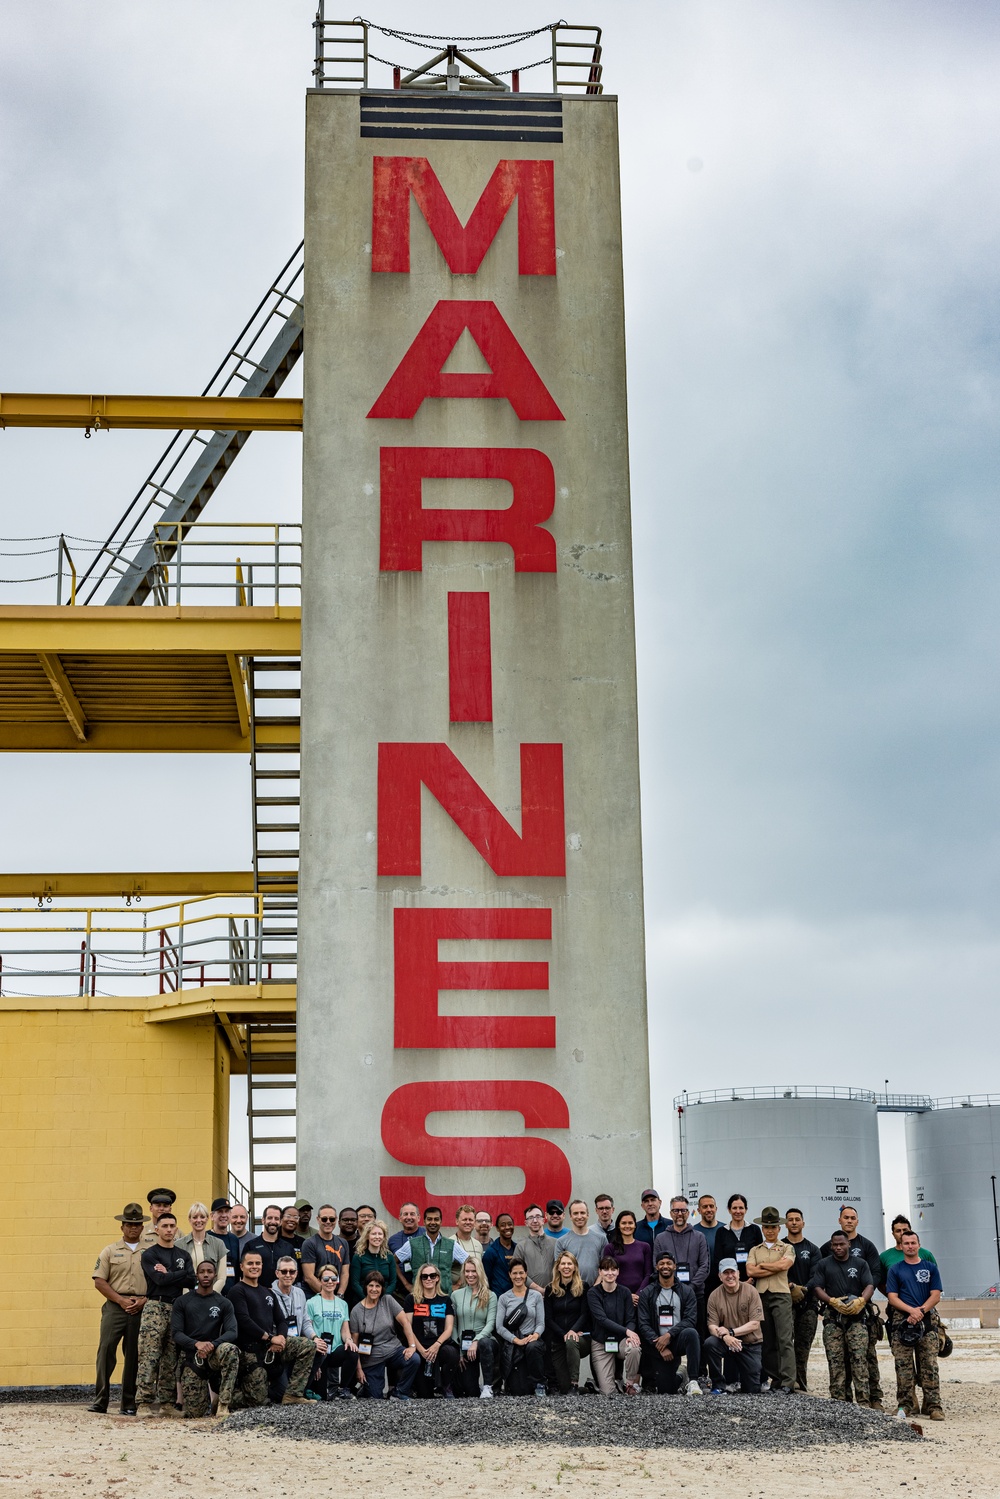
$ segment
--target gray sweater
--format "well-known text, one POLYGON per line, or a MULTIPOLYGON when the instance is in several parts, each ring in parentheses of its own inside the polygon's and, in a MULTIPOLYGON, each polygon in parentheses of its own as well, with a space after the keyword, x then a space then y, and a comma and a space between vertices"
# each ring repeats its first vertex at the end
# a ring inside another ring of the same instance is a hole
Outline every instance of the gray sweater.
POLYGON ((503 1293, 497 1301, 496 1318, 496 1332, 507 1342, 512 1343, 515 1337, 525 1338, 535 1333, 543 1334, 545 1322, 544 1305, 541 1294, 528 1288, 523 1298, 518 1298, 512 1290, 503 1293), (523 1306, 528 1314, 515 1333, 506 1328, 506 1316, 519 1306, 523 1306))
POLYGON ((563 1242, 547 1236, 534 1237, 530 1235, 518 1243, 514 1255, 514 1263, 524 1263, 530 1281, 545 1287, 551 1283, 554 1264, 563 1242))

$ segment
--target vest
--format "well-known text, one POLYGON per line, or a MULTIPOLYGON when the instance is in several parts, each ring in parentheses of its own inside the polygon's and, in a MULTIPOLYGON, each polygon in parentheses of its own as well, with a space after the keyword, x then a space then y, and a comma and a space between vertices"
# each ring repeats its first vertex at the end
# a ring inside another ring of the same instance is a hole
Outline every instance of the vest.
POLYGON ((427 1263, 433 1263, 440 1272, 442 1292, 449 1295, 452 1288, 452 1268, 455 1246, 455 1241, 441 1235, 431 1250, 430 1240, 424 1235, 410 1238, 411 1252, 411 1278, 416 1285, 416 1276, 420 1268, 427 1263))

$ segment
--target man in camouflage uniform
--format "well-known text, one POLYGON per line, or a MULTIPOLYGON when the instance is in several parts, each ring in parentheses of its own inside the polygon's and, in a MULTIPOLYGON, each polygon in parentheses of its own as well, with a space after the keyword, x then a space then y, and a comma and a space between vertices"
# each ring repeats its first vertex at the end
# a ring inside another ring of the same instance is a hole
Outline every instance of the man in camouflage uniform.
POLYGON ((147 1299, 143 1308, 139 1334, 137 1392, 137 1416, 143 1418, 153 1415, 153 1401, 159 1401, 163 1415, 179 1415, 175 1405, 177 1349, 170 1335, 173 1301, 186 1290, 195 1287, 194 1268, 189 1254, 174 1243, 178 1224, 172 1212, 165 1211, 156 1224, 157 1242, 142 1252, 141 1263, 147 1286, 147 1299))
POLYGON ((923 1391, 922 1414, 934 1420, 945 1419, 941 1404, 938 1365, 940 1319, 936 1309, 942 1293, 942 1281, 937 1265, 920 1258, 920 1242, 917 1234, 911 1231, 902 1233, 900 1246, 905 1259, 890 1267, 887 1277, 887 1295, 890 1308, 890 1345, 895 1362, 898 1405, 909 1415, 918 1415, 916 1385, 918 1381, 923 1391))
POLYGON ((845 1402, 848 1379, 853 1381, 856 1402, 860 1407, 870 1404, 868 1365, 868 1333, 866 1311, 874 1291, 874 1283, 870 1269, 863 1258, 851 1256, 849 1240, 843 1231, 839 1230, 830 1236, 831 1255, 821 1260, 814 1273, 812 1287, 824 1310, 823 1341, 828 1363, 831 1400, 845 1402))
POLYGON ((314 1340, 307 1337, 287 1335, 288 1321, 274 1291, 260 1284, 263 1267, 262 1255, 251 1244, 244 1252, 241 1262, 241 1280, 228 1293, 236 1315, 240 1356, 239 1386, 232 1401, 232 1409, 267 1405, 269 1378, 281 1364, 289 1368, 288 1384, 282 1399, 281 1404, 306 1403, 305 1391, 315 1362, 316 1348, 314 1340))
POLYGON ((174 1302, 171 1317, 171 1336, 182 1357, 181 1386, 185 1417, 198 1418, 209 1415, 211 1399, 208 1374, 216 1371, 220 1376, 217 1416, 222 1419, 229 1415, 239 1368, 239 1352, 236 1346, 237 1327, 234 1309, 228 1299, 214 1291, 215 1264, 206 1258, 196 1269, 197 1287, 192 1295, 178 1297, 174 1302))
POLYGON ((787 1233, 783 1242, 792 1246, 796 1256, 795 1264, 787 1274, 793 1306, 794 1336, 794 1349, 796 1368, 796 1390, 806 1393, 808 1386, 808 1361, 818 1325, 818 1304, 809 1286, 815 1269, 822 1257, 818 1246, 804 1236, 804 1216, 799 1208, 791 1208, 786 1211, 785 1218, 787 1233))

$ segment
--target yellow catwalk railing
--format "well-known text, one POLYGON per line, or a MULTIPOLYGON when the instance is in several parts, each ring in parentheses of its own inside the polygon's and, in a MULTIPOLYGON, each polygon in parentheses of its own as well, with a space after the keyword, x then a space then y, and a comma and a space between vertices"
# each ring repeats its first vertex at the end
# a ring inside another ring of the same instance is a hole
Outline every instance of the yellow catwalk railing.
POLYGON ((63 996, 139 997, 218 987, 294 983, 294 963, 270 961, 261 955, 262 896, 225 892, 188 900, 114 906, 81 906, 41 901, 37 905, 5 903, 0 906, 0 999, 63 996))

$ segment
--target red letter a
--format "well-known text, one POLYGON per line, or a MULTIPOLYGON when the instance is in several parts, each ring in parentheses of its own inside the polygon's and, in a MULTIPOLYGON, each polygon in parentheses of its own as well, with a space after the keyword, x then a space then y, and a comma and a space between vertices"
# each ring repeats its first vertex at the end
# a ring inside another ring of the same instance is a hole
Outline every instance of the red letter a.
POLYGON ((563 415, 494 303, 481 301, 439 301, 368 414, 369 418, 412 419, 425 398, 507 399, 521 421, 563 421, 563 415), (442 368, 466 327, 489 364, 491 373, 442 373, 442 368))

